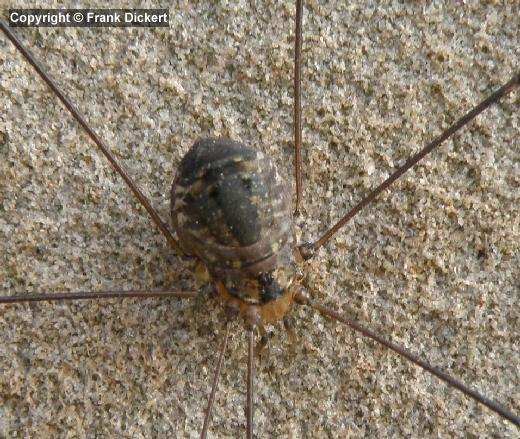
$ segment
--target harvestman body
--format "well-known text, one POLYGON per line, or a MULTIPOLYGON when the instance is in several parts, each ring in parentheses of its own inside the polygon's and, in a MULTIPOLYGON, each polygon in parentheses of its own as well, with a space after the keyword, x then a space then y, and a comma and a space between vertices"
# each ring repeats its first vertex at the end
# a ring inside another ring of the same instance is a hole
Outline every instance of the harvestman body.
MULTIPOLYGON (((487 399, 403 349, 333 311, 311 300, 299 283, 298 263, 308 259, 357 213, 428 153, 485 109, 519 85, 520 75, 517 75, 408 161, 347 214, 316 242, 297 246, 295 240, 289 198, 282 179, 272 162, 258 151, 227 139, 203 139, 197 142, 183 159, 172 189, 172 217, 178 240, 174 239, 145 197, 115 161, 99 138, 86 123, 81 115, 16 38, 5 24, 1 22, 2 29, 56 93, 125 180, 168 240, 177 251, 196 256, 206 267, 222 301, 226 304, 230 319, 240 313, 248 329, 248 384, 247 423, 248 437, 253 437, 253 354, 255 330, 267 323, 284 320, 292 303, 310 306, 324 315, 343 323, 386 346, 480 402, 514 424, 520 427, 520 419, 503 407, 487 399)), ((301 113, 300 107, 301 39, 302 5, 298 2, 296 28, 295 91, 296 212, 301 204, 301 113)), ((162 292, 147 292, 70 293, 34 296, 16 296, 1 298, 3 303, 19 303, 25 301, 131 296, 146 297, 154 296, 193 297, 192 293, 162 292)), ((206 435, 211 415, 211 410, 229 332, 228 322, 208 404, 202 436, 206 435)))
POLYGON ((196 255, 208 268, 222 298, 227 302, 232 301, 245 314, 258 310, 260 322, 271 323, 281 319, 286 313, 291 302, 291 290, 295 284, 298 257, 295 253, 294 227, 291 220, 290 198, 283 180, 272 161, 261 152, 230 140, 222 139, 204 139, 197 142, 182 160, 172 190, 171 208, 173 224, 182 247, 187 253, 196 255))

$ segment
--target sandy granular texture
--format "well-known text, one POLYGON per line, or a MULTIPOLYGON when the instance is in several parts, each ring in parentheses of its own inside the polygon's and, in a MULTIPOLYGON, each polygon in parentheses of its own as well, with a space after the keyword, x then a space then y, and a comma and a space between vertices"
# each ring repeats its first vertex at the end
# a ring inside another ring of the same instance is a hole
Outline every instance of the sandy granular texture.
MULTIPOLYGON (((306 284, 314 296, 403 345, 520 414, 520 200, 519 93, 494 107, 423 162, 375 204, 364 211, 309 263, 306 284)), ((244 2, 176 2, 170 9, 170 29, 18 29, 17 34, 46 65, 165 219, 169 219, 169 188, 181 157, 198 136, 227 136, 261 147, 292 179, 292 57, 294 5, 279 0, 250 6, 244 2)), ((417 1, 378 7, 375 2, 319 1, 306 2, 304 31, 304 239, 313 239, 408 157, 520 68, 518 3, 453 2, 443 6, 419 6, 417 1)), ((213 302, 157 299, 5 306, 0 308, 0 437, 91 438, 198 437, 222 328, 223 313, 213 302)), ((0 294, 118 289, 193 288, 192 264, 174 256, 159 232, 91 142, 5 38, 0 37, 0 294)), ((292 347, 279 326, 256 376, 256 437, 379 437, 484 437, 519 438, 520 432, 490 412, 379 346, 305 309, 293 311, 299 342, 292 347)), ((215 405, 211 437, 244 437, 245 341, 240 325, 235 327, 215 405)))

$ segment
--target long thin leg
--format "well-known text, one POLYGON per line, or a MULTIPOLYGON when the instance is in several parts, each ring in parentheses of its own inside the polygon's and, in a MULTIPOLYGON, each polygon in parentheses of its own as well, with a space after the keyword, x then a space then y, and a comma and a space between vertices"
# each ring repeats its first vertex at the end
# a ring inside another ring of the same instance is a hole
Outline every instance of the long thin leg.
POLYGON ((166 290, 168 291, 112 291, 90 292, 72 292, 48 294, 25 295, 5 296, 0 298, 0 304, 10 304, 31 302, 46 301, 80 300, 91 299, 125 298, 134 297, 146 298, 153 297, 166 297, 189 298, 197 297, 199 293, 195 291, 187 291, 183 292, 166 290))
POLYGON ((72 102, 58 86, 32 54, 13 33, 5 22, 0 19, 0 28, 12 42, 37 72, 53 91, 94 142, 109 161, 114 169, 123 179, 152 219, 166 238, 169 243, 175 250, 179 254, 184 254, 179 245, 170 232, 165 224, 153 208, 148 200, 125 171, 118 163, 105 144, 88 124, 83 116, 72 102))
POLYGON ((247 439, 253 439, 253 425, 254 403, 253 387, 254 375, 254 328, 252 328, 247 331, 248 343, 248 354, 247 377, 247 396, 246 411, 247 433, 247 439))
POLYGON ((462 392, 476 401, 484 405, 495 412, 503 418, 520 428, 520 417, 514 414, 501 405, 487 398, 466 386, 446 373, 422 360, 404 348, 392 342, 386 340, 374 332, 358 323, 351 320, 331 309, 315 302, 309 299, 303 291, 298 291, 295 296, 295 302, 301 305, 306 305, 316 310, 325 316, 347 325, 356 331, 361 333, 388 348, 434 375, 443 381, 462 392))
POLYGON ((520 73, 517 73, 514 77, 483 101, 476 106, 447 129, 438 137, 431 142, 418 153, 407 160, 405 164, 396 170, 392 175, 373 190, 353 208, 348 212, 332 227, 313 243, 307 244, 300 246, 300 251, 304 259, 309 259, 314 255, 315 251, 321 247, 326 243, 348 222, 365 207, 407 171, 420 161, 424 157, 435 149, 443 142, 450 137, 491 105, 497 102, 506 95, 520 85, 520 73))
POLYGON ((207 408, 206 408, 204 421, 203 428, 201 434, 201 439, 205 439, 206 438, 209 425, 211 418, 212 409, 216 392, 217 387, 223 363, 225 351, 227 346, 230 330, 231 325, 229 320, 226 320, 225 333, 220 349, 219 357, 213 380, 211 391, 208 400, 207 408))
POLYGON ((302 131, 301 108, 301 74, 302 30, 303 4, 303 0, 296 0, 296 7, 295 45, 294 62, 294 105, 293 109, 294 117, 294 143, 295 157, 294 161, 295 167, 296 198, 295 207, 295 215, 299 214, 302 197, 302 131))

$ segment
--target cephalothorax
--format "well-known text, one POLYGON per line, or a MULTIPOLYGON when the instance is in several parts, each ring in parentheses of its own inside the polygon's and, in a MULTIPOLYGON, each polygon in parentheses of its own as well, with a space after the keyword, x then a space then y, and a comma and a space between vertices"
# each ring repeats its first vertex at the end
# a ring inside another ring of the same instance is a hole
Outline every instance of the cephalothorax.
POLYGON ((196 256, 204 263, 215 282, 223 301, 238 299, 242 310, 249 305, 259 307, 263 322, 274 322, 284 316, 291 299, 290 289, 294 282, 297 268, 297 251, 295 244, 290 198, 284 181, 273 162, 262 152, 228 139, 209 139, 199 139, 184 157, 178 169, 171 193, 171 212, 173 224, 181 246, 186 253, 196 256))

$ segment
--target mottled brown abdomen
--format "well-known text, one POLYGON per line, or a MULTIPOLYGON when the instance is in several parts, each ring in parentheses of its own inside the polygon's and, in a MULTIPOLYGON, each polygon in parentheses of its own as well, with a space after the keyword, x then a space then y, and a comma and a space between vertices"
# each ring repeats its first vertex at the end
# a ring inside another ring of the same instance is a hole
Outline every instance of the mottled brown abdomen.
POLYGON ((201 139, 196 142, 181 162, 172 188, 171 199, 171 211, 173 223, 181 245, 188 254, 193 254, 203 261, 213 276, 221 280, 231 295, 251 304, 265 304, 282 296, 292 282, 296 269, 296 265, 292 251, 294 247, 294 232, 289 198, 285 184, 272 161, 259 151, 228 139, 201 139))

